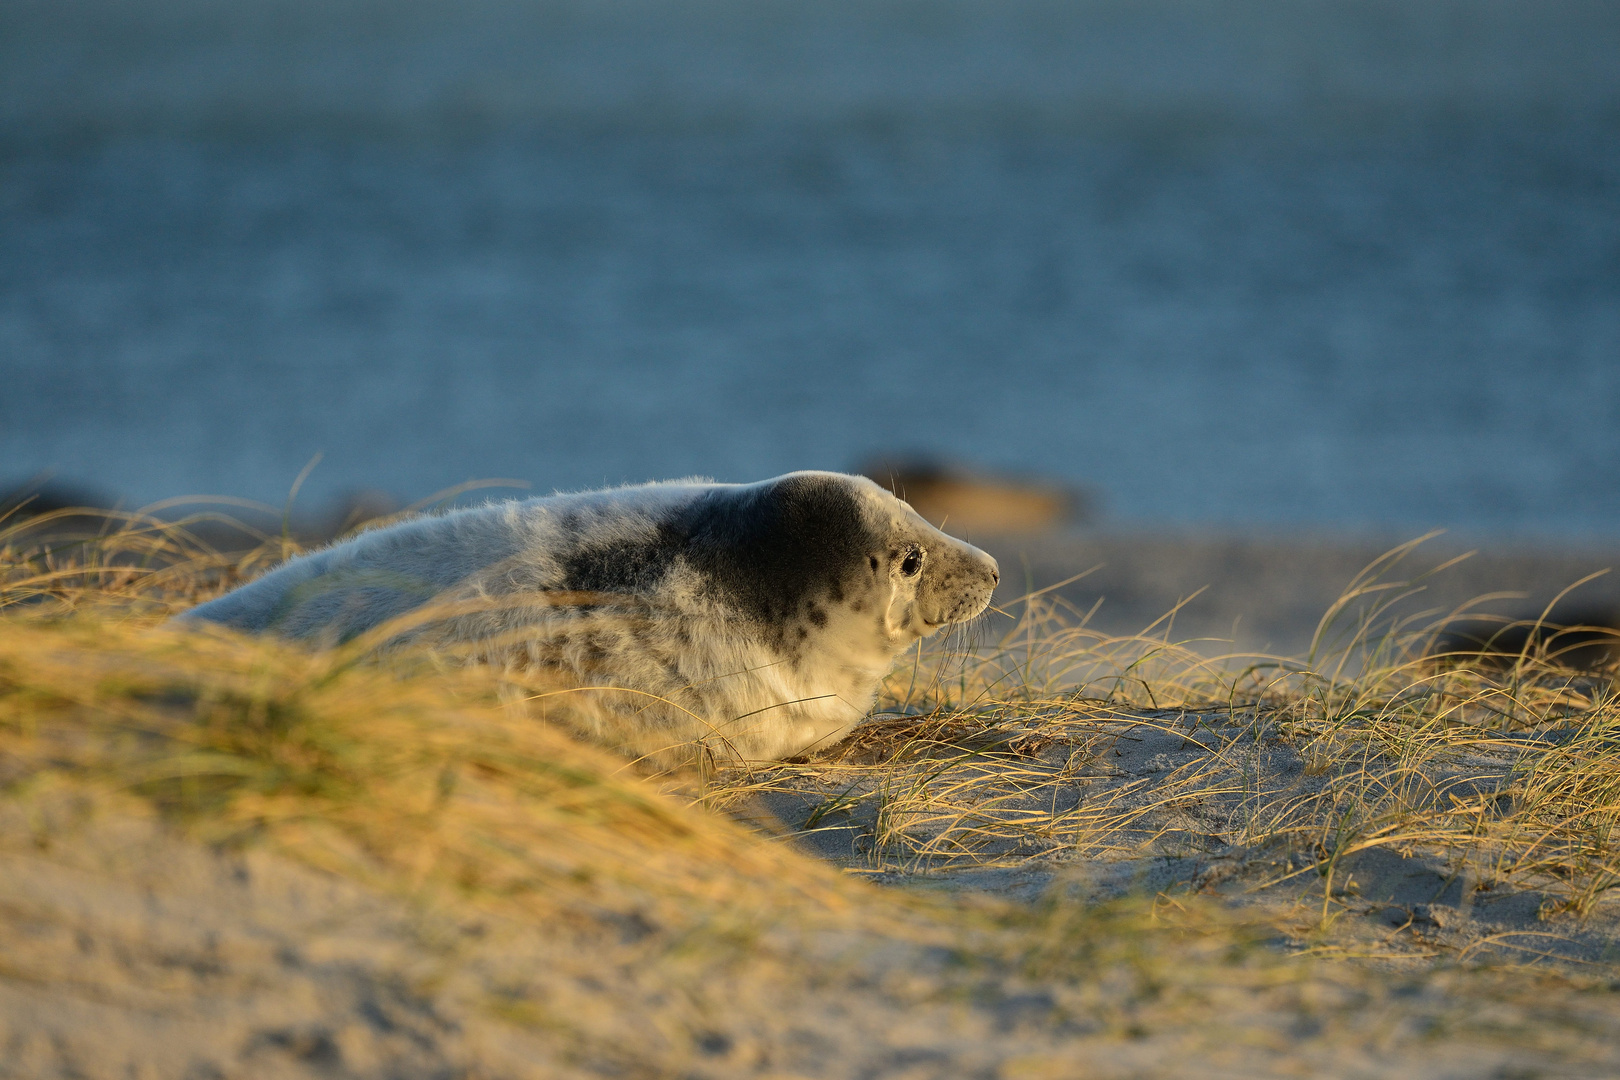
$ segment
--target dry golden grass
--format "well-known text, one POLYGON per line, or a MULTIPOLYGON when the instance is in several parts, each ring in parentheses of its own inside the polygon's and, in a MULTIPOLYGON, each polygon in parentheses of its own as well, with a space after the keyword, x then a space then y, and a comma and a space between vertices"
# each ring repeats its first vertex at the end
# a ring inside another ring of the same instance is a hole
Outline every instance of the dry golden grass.
POLYGON ((1118 859, 1190 851, 1261 854, 1292 867, 1271 885, 1296 879, 1321 891, 1324 922, 1342 862, 1370 849, 1432 854, 1481 887, 1507 885, 1546 892, 1545 914, 1586 915, 1620 883, 1620 702, 1615 669, 1575 670, 1532 636, 1521 654, 1503 659, 1431 655, 1445 627, 1471 613, 1413 610, 1423 577, 1388 580, 1416 540, 1369 567, 1324 617, 1310 655, 1300 658, 1221 655, 1217 643, 1176 641, 1172 614, 1139 636, 1105 636, 1049 592, 1020 599, 994 640, 921 650, 891 677, 876 717, 836 751, 818 760, 725 777, 710 794, 714 800, 796 793, 805 811, 792 824, 813 831, 864 806, 861 846, 866 868, 912 870, 1013 865, 1034 855, 1118 859), (1162 732, 1193 753, 1163 769, 1062 798, 1065 787, 1090 787, 1128 732, 1162 732), (1282 748, 1298 759, 1296 769, 1267 769, 1260 760, 1282 748))
POLYGON ((176 630, 161 625, 170 614, 229 587, 265 557, 263 549, 239 561, 190 544, 183 529, 135 518, 105 539, 75 544, 73 553, 0 551, 0 727, 7 739, 0 757, 12 798, 59 777, 93 779, 137 794, 217 843, 262 840, 320 866, 546 910, 585 898, 608 907, 676 895, 723 900, 742 909, 769 907, 790 895, 822 905, 839 903, 830 875, 744 833, 720 817, 691 813, 647 787, 621 761, 501 704, 493 678, 417 654, 385 667, 368 661, 364 639, 345 649, 314 651, 266 639, 176 630))
MULTIPOLYGON (((845 954, 910 949, 895 964, 917 972, 944 955, 905 1008, 1041 989, 1054 1003, 1047 1047, 1161 1031, 1170 1055, 1263 1027, 1270 1015, 1338 1016, 1305 1042, 1322 1049, 1368 1038, 1368 1017, 1389 1016, 1388 984, 1352 967, 1305 966, 1257 943, 1278 938, 1276 918, 1196 894, 1221 882, 1215 863, 1244 862, 1250 891, 1296 890, 1310 909, 1283 933, 1324 957, 1354 953, 1327 932, 1354 900, 1352 861, 1369 850, 1432 854, 1478 887, 1538 889, 1548 919, 1590 917, 1620 884, 1620 714, 1612 672, 1575 672, 1532 650, 1501 666, 1438 662, 1423 655, 1450 613, 1402 613, 1412 587, 1387 581, 1401 550, 1349 588, 1306 659, 1220 656, 1210 642, 1177 642, 1172 615, 1136 637, 1103 636, 1049 592, 1020 599, 992 641, 960 637, 923 650, 892 675, 876 716, 842 747, 818 760, 659 781, 511 705, 493 676, 408 650, 379 659, 364 640, 329 651, 162 626, 170 615, 227 589, 288 553, 291 541, 270 535, 249 555, 219 553, 194 539, 192 525, 133 513, 66 539, 50 518, 0 526, 0 806, 16 808, 40 851, 73 841, 73 806, 143 806, 190 840, 220 849, 261 848, 426 907, 474 911, 594 942, 604 967, 663 966, 699 983, 775 964, 775 981, 739 982, 728 1009, 782 1010, 819 986, 832 995, 858 964, 845 954), (1011 906, 978 895, 873 889, 865 872, 1007 869, 1033 864, 1055 867, 1039 903, 1011 906), (1172 890, 1099 903, 1065 868, 1162 855, 1197 855, 1210 864, 1172 890), (842 820, 858 838, 850 856, 828 864, 775 839, 783 824, 810 837, 842 820), (1154 737, 1173 750, 1152 774, 1120 772, 1122 740, 1154 737), (1286 777, 1267 764, 1278 753, 1299 759, 1286 777), (759 806, 804 811, 766 822, 759 806)), ((1600 962, 1591 976, 1488 974, 1458 986, 1454 969, 1411 977, 1437 995, 1427 1014, 1466 1032, 1477 1001, 1509 1002, 1513 1017, 1491 1021, 1498 1042, 1525 1044, 1553 1007, 1612 978, 1600 962)), ((541 1014, 507 995, 488 1007, 507 1022, 567 1026, 566 1011, 541 1014)), ((652 1034, 637 1067, 656 1073, 684 1062, 676 1040, 652 1034)), ((1560 1035, 1590 1061, 1619 1050, 1598 1026, 1560 1035)), ((1423 954, 1470 962, 1466 947, 1423 954)), ((665 1009, 662 989, 639 1007, 665 1009)))

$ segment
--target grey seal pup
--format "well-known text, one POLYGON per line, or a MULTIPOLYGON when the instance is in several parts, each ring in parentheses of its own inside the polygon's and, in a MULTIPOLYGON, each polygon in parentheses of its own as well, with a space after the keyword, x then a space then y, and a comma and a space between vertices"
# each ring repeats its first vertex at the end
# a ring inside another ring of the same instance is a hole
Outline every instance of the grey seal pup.
POLYGON ((656 762, 689 761, 694 747, 729 762, 791 758, 831 746, 846 736, 871 708, 881 681, 908 646, 948 625, 972 619, 986 608, 1000 575, 994 558, 934 528, 905 503, 867 478, 806 470, 748 485, 679 481, 494 503, 401 521, 291 560, 270 573, 180 617, 328 644, 347 640, 402 616, 421 623, 403 635, 566 687, 566 715, 595 738, 656 762))

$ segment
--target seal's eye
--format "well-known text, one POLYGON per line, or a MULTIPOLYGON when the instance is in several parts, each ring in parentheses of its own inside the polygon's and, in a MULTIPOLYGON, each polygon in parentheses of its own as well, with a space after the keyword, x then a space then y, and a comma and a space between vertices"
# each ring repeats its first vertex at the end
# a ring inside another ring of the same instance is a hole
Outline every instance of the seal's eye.
POLYGON ((905 576, 909 577, 917 575, 920 571, 925 553, 920 548, 912 548, 907 554, 900 567, 901 573, 905 576))

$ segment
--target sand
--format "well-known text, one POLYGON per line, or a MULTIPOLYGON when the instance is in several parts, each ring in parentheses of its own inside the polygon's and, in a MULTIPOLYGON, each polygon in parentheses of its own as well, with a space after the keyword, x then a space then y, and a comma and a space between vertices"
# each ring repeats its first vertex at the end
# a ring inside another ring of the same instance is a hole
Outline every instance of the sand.
MULTIPOLYGON (((951 872, 871 846, 871 825, 857 809, 787 841, 877 880, 878 888, 919 890, 979 912, 1028 909, 1054 890, 1088 897, 1203 896, 1272 927, 1252 963, 1227 964, 1196 948, 1150 961, 1108 955, 1035 967, 967 940, 921 941, 854 924, 841 929, 767 921, 730 956, 690 958, 653 926, 618 920, 540 927, 341 879, 262 850, 211 848, 118 801, 59 807, 43 848, 39 823, 7 807, 0 870, 0 1077, 1012 1077, 1121 1076, 1609 1076, 1620 1070, 1620 972, 1613 905, 1580 920, 1540 918, 1544 895, 1522 890, 1476 891, 1435 859, 1372 851, 1341 866, 1330 931, 1319 933, 1322 887, 1256 886, 1288 868, 1222 845, 1218 807, 1176 808, 1145 815, 1139 829, 1159 835, 1155 854, 1080 857, 1061 850, 977 853, 997 865, 951 872), (1381 957, 1288 967, 1288 954, 1322 948, 1381 957)), ((1056 783, 1113 789, 1145 780, 1129 797, 1151 803, 1156 787, 1208 756, 1182 736, 1190 717, 1162 714, 1097 721, 1104 740, 1094 764, 1056 783)), ((1278 750, 1261 755, 1274 776, 1298 771, 1301 763, 1278 750)), ((777 794, 768 801, 786 823, 808 798, 777 794)), ((1457 770, 1496 776, 1501 760, 1467 760, 1457 770)), ((1035 755, 1057 775, 1062 746, 1035 755)), ((1050 803, 1055 791, 1029 789, 1026 804, 1050 803)))
MULTIPOLYGON (((831 796, 851 808, 823 815, 810 829, 790 831, 788 842, 891 886, 981 891, 1033 903, 1056 885, 1098 900, 1178 892, 1218 896, 1237 909, 1254 909, 1279 928, 1278 945, 1372 956, 1393 966, 1421 958, 1470 958, 1488 962, 1555 961, 1620 971, 1620 903, 1606 901, 1579 918, 1558 911, 1564 893, 1551 878, 1532 885, 1492 879, 1467 860, 1421 847, 1382 844, 1349 855, 1336 864, 1323 928, 1325 879, 1309 858, 1236 845, 1247 812, 1326 793, 1340 770, 1313 771, 1302 748, 1271 737, 1256 746, 1250 728, 1216 712, 1102 710, 1093 718, 1065 725, 1061 737, 1018 754, 1017 727, 1010 726, 1016 772, 990 748, 977 760, 935 752, 900 777, 835 766, 793 770, 759 801, 779 820, 799 825, 831 796), (908 804, 894 793, 921 776, 932 795, 917 799, 899 838, 882 836, 908 804), (1088 806, 1109 817, 1130 819, 1126 827, 1089 834, 1073 817, 1088 806)), ((1512 746, 1545 736, 1504 734, 1491 749, 1463 746, 1422 772, 1439 799, 1505 790, 1516 756, 1512 746)), ((1333 764, 1367 771, 1393 785, 1398 766, 1358 760, 1353 754, 1333 764)))

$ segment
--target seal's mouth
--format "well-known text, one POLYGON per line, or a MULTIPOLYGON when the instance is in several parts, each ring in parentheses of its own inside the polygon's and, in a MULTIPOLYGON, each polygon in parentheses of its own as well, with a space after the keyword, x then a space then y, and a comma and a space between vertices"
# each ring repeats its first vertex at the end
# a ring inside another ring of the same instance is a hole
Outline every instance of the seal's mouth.
POLYGON ((920 620, 931 632, 947 626, 971 621, 988 608, 990 598, 986 597, 982 603, 970 604, 938 618, 921 617, 920 620))
POLYGON ((918 583, 911 624, 916 634, 929 635, 947 627, 971 622, 987 609, 999 580, 999 570, 991 557, 967 545, 952 541, 942 553, 943 558, 936 567, 934 578, 918 583))

